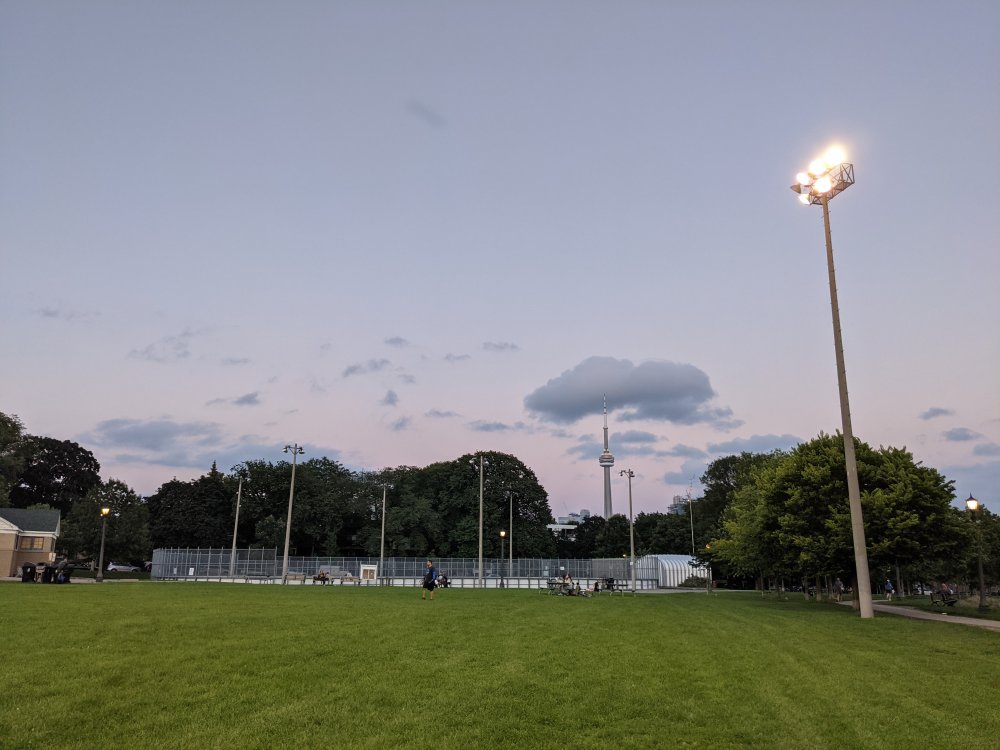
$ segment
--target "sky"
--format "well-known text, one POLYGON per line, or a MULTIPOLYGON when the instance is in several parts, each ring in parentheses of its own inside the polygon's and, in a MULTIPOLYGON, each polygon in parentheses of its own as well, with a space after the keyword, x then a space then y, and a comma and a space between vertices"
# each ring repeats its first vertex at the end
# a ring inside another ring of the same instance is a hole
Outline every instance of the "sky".
POLYGON ((98 458, 104 478, 120 478, 141 494, 251 459, 284 460, 287 443, 357 470, 426 465, 478 451, 510 452, 535 471, 557 516, 584 509, 601 514, 603 398, 607 401, 615 512, 627 512, 630 468, 634 512, 664 511, 674 496, 698 492, 708 462, 733 452, 782 449, 841 428, 822 212, 788 190, 796 175, 833 142, 844 146, 857 182, 831 202, 831 224, 854 433, 870 445, 902 447, 955 482, 958 501, 970 494, 1000 512, 1000 235, 995 217, 1000 203, 1000 4, 993 2, 665 2, 566 0, 531 2, 90 2, 0 2, 0 412, 19 415, 28 433, 77 441, 98 458))

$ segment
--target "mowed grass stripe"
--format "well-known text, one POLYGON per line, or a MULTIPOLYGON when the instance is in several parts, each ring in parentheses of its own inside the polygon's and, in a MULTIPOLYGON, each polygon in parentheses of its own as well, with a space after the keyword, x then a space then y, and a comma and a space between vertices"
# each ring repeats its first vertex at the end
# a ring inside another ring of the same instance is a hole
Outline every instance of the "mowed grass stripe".
POLYGON ((886 617, 864 622, 842 606, 761 600, 760 595, 723 593, 581 599, 547 596, 527 591, 440 590, 433 602, 421 601, 418 589, 170 583, 118 583, 99 586, 1 586, 5 689, 0 698, 0 748, 437 748, 881 747, 987 747, 1000 736, 1000 716, 987 697, 1000 692, 1000 635, 959 626, 886 617), (987 701, 976 721, 964 721, 969 695, 987 701))

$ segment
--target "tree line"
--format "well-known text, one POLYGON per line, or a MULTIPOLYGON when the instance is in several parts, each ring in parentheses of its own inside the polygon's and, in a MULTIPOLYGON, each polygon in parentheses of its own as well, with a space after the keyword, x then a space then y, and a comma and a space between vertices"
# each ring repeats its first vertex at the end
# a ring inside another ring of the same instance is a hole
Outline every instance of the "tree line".
MULTIPOLYGON (((395 556, 477 557, 478 553, 480 458, 483 466, 484 555, 500 556, 500 529, 513 536, 515 557, 606 558, 629 554, 629 522, 624 515, 586 518, 573 532, 554 535, 545 527, 553 521, 548 496, 532 470, 513 455, 484 451, 421 467, 403 466, 372 471, 353 471, 326 457, 311 458, 296 464, 290 553, 305 556, 378 556, 382 540, 382 503, 385 496, 385 555, 395 556)), ((18 418, 0 413, 0 506, 56 508, 63 514, 59 551, 72 559, 96 555, 100 537, 100 507, 110 507, 105 558, 142 562, 158 547, 227 547, 232 544, 238 494, 240 503, 236 542, 239 547, 283 548, 292 465, 289 461, 247 460, 224 473, 214 465, 199 479, 166 481, 149 497, 142 497, 118 479, 100 480, 100 465, 92 453, 74 442, 27 434, 18 418)), ((710 463, 701 479, 704 494, 690 500, 686 514, 639 513, 633 523, 636 554, 692 554, 712 564, 715 577, 745 582, 779 578, 805 582, 826 577, 852 578, 853 554, 842 438, 822 434, 792 450, 724 456, 710 463)), ((969 580, 981 548, 989 581, 999 580, 1000 518, 984 509, 977 524, 953 505, 954 485, 933 468, 921 466, 906 449, 871 447, 855 439, 869 560, 873 579, 969 580)))

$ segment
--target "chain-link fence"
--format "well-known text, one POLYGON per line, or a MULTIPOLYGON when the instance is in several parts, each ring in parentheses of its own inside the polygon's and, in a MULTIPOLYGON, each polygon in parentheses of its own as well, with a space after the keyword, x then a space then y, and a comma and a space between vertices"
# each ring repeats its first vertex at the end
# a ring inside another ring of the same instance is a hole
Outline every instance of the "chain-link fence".
MULTIPOLYGON (((282 578, 282 559, 276 549, 237 549, 234 556, 231 549, 186 549, 158 549, 153 552, 152 578, 162 580, 237 580, 245 582, 271 582, 282 578)), ((543 588, 548 580, 568 574, 583 587, 591 587, 595 581, 611 578, 631 587, 631 570, 628 558, 604 559, 514 559, 484 558, 482 578, 485 587, 543 588)), ((289 557, 288 574, 291 581, 310 583, 323 569, 335 582, 374 585, 420 585, 425 571, 426 558, 400 557, 385 558, 380 572, 378 557, 297 557, 289 557), (363 576, 362 565, 374 570, 370 578, 363 576)), ((479 558, 444 558, 433 561, 439 575, 445 575, 452 587, 478 587, 480 578, 479 558)), ((645 557, 635 560, 636 589, 656 588, 662 583, 659 565, 654 558, 645 557)))

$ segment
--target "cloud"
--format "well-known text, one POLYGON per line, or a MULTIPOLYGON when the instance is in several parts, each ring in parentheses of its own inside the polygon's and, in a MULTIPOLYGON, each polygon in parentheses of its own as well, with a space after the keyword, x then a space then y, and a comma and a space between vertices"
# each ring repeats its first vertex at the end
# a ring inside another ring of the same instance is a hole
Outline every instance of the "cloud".
POLYGON ((176 336, 166 336, 157 341, 152 343, 141 349, 134 349, 128 353, 129 358, 142 359, 148 361, 162 363, 187 359, 190 355, 190 340, 196 336, 196 332, 186 329, 176 336))
POLYGON ((465 354, 458 355, 450 353, 444 356, 444 360, 448 362, 456 362, 463 361, 471 359, 471 355, 465 354))
POLYGON ((777 450, 788 450, 803 442, 801 438, 789 434, 777 435, 772 434, 762 435, 754 435, 748 438, 736 438, 725 442, 708 444, 707 449, 711 454, 735 454, 744 452, 755 453, 767 453, 777 450))
POLYGON ((929 420, 937 417, 954 415, 954 411, 950 409, 938 407, 932 407, 920 414, 919 418, 923 420, 929 420))
POLYGON ((436 409, 432 409, 425 413, 425 416, 431 418, 454 418, 460 416, 457 412, 436 409))
POLYGON ((393 390, 388 390, 385 395, 380 402, 381 405, 388 406, 396 406, 399 400, 398 396, 393 390))
POLYGON ((496 352, 508 352, 517 351, 520 349, 516 344, 508 342, 484 342, 482 348, 487 351, 496 352))
POLYGON ((973 452, 974 455, 983 456, 1000 456, 1000 445, 993 443, 984 443, 974 447, 973 452))
POLYGON ((411 417, 401 417, 396 420, 390 425, 390 429, 395 432, 399 432, 407 430, 411 424, 411 417))
POLYGON ((564 424, 573 422, 585 416, 600 413, 602 409, 601 395, 607 393, 609 409, 627 409, 617 416, 624 421, 645 420, 668 421, 686 425, 705 423, 725 430, 742 424, 733 419, 729 407, 712 407, 707 404, 716 396, 705 373, 693 365, 668 362, 647 361, 637 366, 627 360, 595 356, 583 361, 571 370, 566 371, 525 397, 524 404, 528 410, 543 420, 564 424))
POLYGON ((383 370, 391 364, 389 360, 382 358, 377 359, 373 358, 363 363, 358 363, 348 366, 343 372, 342 377, 346 378, 355 375, 359 375, 377 372, 383 370))
POLYGON ((155 452, 161 452, 173 449, 180 443, 202 445, 213 443, 221 439, 221 426, 215 423, 201 422, 178 423, 168 419, 141 420, 129 419, 112 419, 100 422, 92 433, 88 435, 88 439, 95 444, 107 448, 129 448, 155 452))
POLYGON ((69 321, 81 319, 88 319, 96 317, 97 313, 91 313, 75 311, 69 311, 53 307, 43 307, 32 310, 32 313, 45 319, 69 321))
POLYGON ((441 129, 447 127, 447 121, 438 111, 428 104, 417 99, 410 99, 405 102, 404 106, 407 113, 430 127, 437 129, 441 129))
POLYGON ((233 400, 234 405, 241 406, 251 406, 260 404, 259 392, 248 393, 233 400))
POLYGON ((943 432, 942 435, 947 441, 956 442, 963 442, 976 440, 982 438, 983 435, 970 429, 959 427, 943 432))
POLYGON ((709 454, 705 451, 698 448, 682 444, 678 444, 667 451, 668 455, 673 456, 691 458, 706 458, 709 454))
POLYGON ((221 361, 222 365, 227 366, 239 366, 251 364, 251 360, 249 358, 245 358, 229 357, 230 358, 225 358, 221 361))
POLYGON ((387 337, 389 338, 384 339, 384 344, 389 346, 401 348, 407 346, 411 343, 406 339, 399 336, 387 337))
POLYGON ((652 433, 643 431, 633 430, 615 434, 615 438, 618 443, 626 444, 641 443, 655 443, 659 439, 652 433))
POLYGON ((511 426, 500 422, 489 422, 478 420, 468 424, 468 427, 472 430, 478 432, 498 432, 507 431, 513 429, 511 426))
POLYGON ((701 489, 700 478, 704 473, 707 467, 706 461, 691 459, 683 462, 680 470, 665 473, 663 477, 663 483, 670 485, 678 485, 691 487, 693 492, 701 493, 701 489))

